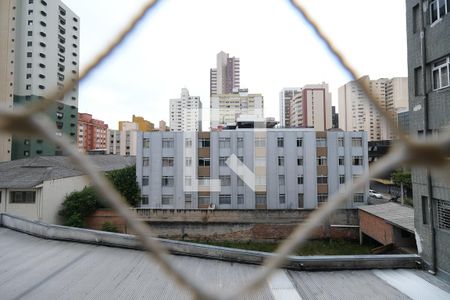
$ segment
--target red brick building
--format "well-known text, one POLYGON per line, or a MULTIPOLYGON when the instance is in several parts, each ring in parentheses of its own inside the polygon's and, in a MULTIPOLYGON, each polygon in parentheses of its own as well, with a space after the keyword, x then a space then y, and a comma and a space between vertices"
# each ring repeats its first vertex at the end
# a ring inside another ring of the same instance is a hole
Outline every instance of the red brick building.
POLYGON ((79 150, 84 152, 94 150, 103 149, 107 149, 106 141, 108 125, 103 121, 92 118, 92 115, 87 113, 78 113, 78 121, 77 128, 78 136, 77 141, 79 150))

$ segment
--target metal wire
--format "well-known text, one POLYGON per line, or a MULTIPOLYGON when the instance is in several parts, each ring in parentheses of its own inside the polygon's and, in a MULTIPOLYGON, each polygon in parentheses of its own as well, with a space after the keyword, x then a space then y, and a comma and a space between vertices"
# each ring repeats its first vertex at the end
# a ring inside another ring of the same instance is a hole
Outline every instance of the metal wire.
MULTIPOLYGON (((91 179, 93 184, 114 209, 126 220, 130 227, 140 239, 143 247, 147 252, 175 282, 189 291, 195 299, 214 299, 219 297, 223 299, 233 299, 238 298, 263 286, 270 275, 283 264, 285 258, 306 240, 310 232, 356 191, 367 184, 370 178, 403 165, 433 167, 443 174, 446 181, 450 185, 448 165, 448 160, 450 145, 450 133, 445 133, 436 141, 424 141, 413 140, 406 136, 398 127, 394 119, 380 105, 370 92, 369 87, 358 81, 359 75, 344 56, 324 33, 318 24, 297 0, 289 0, 300 15, 312 28, 318 39, 322 40, 332 55, 336 57, 340 65, 350 74, 367 96, 368 100, 376 107, 393 131, 398 134, 400 143, 393 148, 388 155, 371 166, 370 170, 351 184, 347 184, 344 191, 330 197, 327 203, 311 214, 307 221, 297 226, 288 239, 282 243, 273 256, 266 260, 260 272, 255 275, 252 280, 233 292, 222 295, 208 291, 190 278, 177 271, 172 264, 167 250, 155 239, 149 238, 154 235, 146 224, 138 220, 137 216, 129 210, 122 197, 113 187, 103 174, 96 171, 87 156, 81 153, 64 137, 56 137, 54 133, 56 128, 49 118, 40 113, 54 103, 62 93, 66 93, 76 86, 77 82, 66 82, 63 91, 54 90, 46 100, 11 111, 0 106, 0 130, 13 134, 32 134, 41 136, 61 147, 79 166, 91 179)), ((158 1, 153 0, 147 2, 131 21, 102 52, 82 71, 78 81, 85 80, 98 66, 102 64, 136 27, 154 7, 158 1)))

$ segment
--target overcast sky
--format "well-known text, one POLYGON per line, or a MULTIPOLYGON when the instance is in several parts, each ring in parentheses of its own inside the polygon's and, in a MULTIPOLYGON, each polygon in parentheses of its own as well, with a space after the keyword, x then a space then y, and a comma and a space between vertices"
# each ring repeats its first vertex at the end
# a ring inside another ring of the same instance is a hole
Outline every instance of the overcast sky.
MULTIPOLYGON (((162 119, 169 123, 169 99, 178 97, 183 87, 188 88, 191 95, 200 96, 204 108, 209 108, 209 69, 215 66, 216 54, 222 50, 241 59, 241 87, 248 88, 250 93, 261 93, 265 100, 265 115, 279 119, 279 104, 278 93, 283 88, 323 82, 329 83, 334 106, 338 103, 337 88, 350 80, 331 57, 286 0, 162 0, 153 11, 119 50, 80 87, 79 111, 91 113, 96 118, 106 121, 110 128, 116 129, 118 120, 131 120, 131 114, 140 115, 155 123, 162 119)), ((357 69, 360 74, 367 74, 372 78, 407 76, 405 9, 405 0, 321 0, 302 0, 306 7, 349 60, 357 69)), ((142 0, 63 0, 81 19, 80 55, 82 68, 92 59, 146 1, 142 0)), ((209 129, 205 121, 202 129, 209 129)), ((204 112, 204 120, 209 120, 204 112)))

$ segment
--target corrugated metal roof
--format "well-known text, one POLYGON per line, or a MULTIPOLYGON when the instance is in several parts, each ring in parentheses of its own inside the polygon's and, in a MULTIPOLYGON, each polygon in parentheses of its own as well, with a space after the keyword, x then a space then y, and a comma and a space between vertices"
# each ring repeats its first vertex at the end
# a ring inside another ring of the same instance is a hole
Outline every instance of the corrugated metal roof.
MULTIPOLYGON (((52 240, 42 239, 0 227, 0 294, 3 299, 191 299, 189 293, 175 284, 161 269, 157 263, 148 257, 143 251, 52 240)), ((430 292, 428 299, 447 299, 449 289, 448 285, 437 286, 433 281, 426 278, 425 272, 414 270, 380 270, 378 275, 371 270, 320 272, 302 272, 281 270, 272 277, 265 286, 243 299, 288 299, 330 299, 408 299, 411 293, 406 290, 402 293, 397 287, 400 281, 394 279, 384 279, 379 277, 397 275, 408 276, 409 284, 426 286, 432 284, 434 293, 430 292)), ((182 256, 173 256, 171 261, 179 272, 185 273, 206 288, 216 292, 219 296, 248 282, 257 272, 258 266, 207 259, 182 256)))
MULTIPOLYGON (((23 159, 7 162, 0 163, 0 188, 31 188, 42 183, 44 181, 83 175, 84 173, 71 161, 69 157, 63 156, 38 156, 38 157, 23 159)), ((116 155, 94 155, 89 157, 90 161, 96 166, 99 171, 109 171, 123 168, 135 164, 135 157, 127 157, 116 155)))
POLYGON ((414 224, 414 209, 410 207, 398 204, 398 203, 389 202, 389 203, 380 204, 376 205, 367 205, 357 207, 361 210, 383 219, 392 224, 400 227, 414 234, 415 229, 414 224))

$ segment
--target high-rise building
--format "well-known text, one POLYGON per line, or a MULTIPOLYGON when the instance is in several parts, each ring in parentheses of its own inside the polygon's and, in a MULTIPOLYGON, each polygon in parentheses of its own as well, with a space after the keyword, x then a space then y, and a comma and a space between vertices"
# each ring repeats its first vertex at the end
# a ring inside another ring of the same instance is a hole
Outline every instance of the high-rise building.
POLYGON ((280 108, 279 106, 280 114, 280 126, 283 127, 287 127, 285 128, 291 127, 290 124, 290 109, 292 98, 299 94, 300 94, 302 89, 299 87, 295 87, 293 88, 283 88, 279 93, 279 100, 280 108))
MULTIPOLYGON (((415 136, 434 135, 438 136, 450 125, 450 37, 449 33, 450 23, 450 1, 438 0, 425 1, 409 0, 406 3, 408 55, 409 109, 409 121, 410 133, 415 136)), ((450 190, 448 182, 441 173, 437 174, 429 168, 412 168, 412 181, 416 237, 419 245, 418 249, 426 268, 432 272, 450 280, 450 190)))
POLYGON ((336 106, 332 106, 332 126, 333 124, 332 128, 339 128, 339 115, 336 111, 336 106))
POLYGON ((104 121, 92 118, 92 115, 87 113, 78 113, 78 124, 77 128, 78 134, 78 147, 80 151, 87 152, 92 150, 96 150, 107 149, 107 144, 106 142, 108 125, 104 123, 104 121))
POLYGON ((202 127, 202 104, 199 96, 190 96, 188 89, 184 88, 181 91, 181 96, 177 99, 170 99, 170 131, 201 131, 202 127))
MULTIPOLYGON (((13 110, 14 88, 15 45, 15 39, 16 19, 17 9, 16 0, 5 0, 0 2, 0 61, 1 65, 0 70, 0 106, 5 109, 13 110)), ((12 135, 0 131, 0 162, 11 160, 12 141, 12 135)))
POLYGON ((235 123, 238 117, 242 115, 253 116, 257 119, 264 118, 264 100, 262 94, 249 94, 247 89, 239 89, 238 91, 230 94, 224 94, 212 95, 210 103, 211 112, 210 115, 210 126, 212 130, 219 129, 230 123, 235 123))
MULTIPOLYGON (((151 122, 146 120, 142 117, 133 115, 132 118, 132 122, 138 124, 138 127, 139 131, 144 131, 142 132, 150 131, 154 131, 155 129, 154 124, 151 122)), ((121 126, 119 122, 119 124, 119 129, 122 129, 120 128, 121 126)))
MULTIPOLYGON (((356 81, 352 81, 339 88, 339 124, 340 128, 346 131, 368 131, 370 141, 395 139, 395 134, 388 126, 386 120, 383 119, 377 109, 368 99, 356 81)), ((407 100, 408 96, 407 87, 407 77, 402 77, 389 79, 385 78, 381 78, 376 80, 370 80, 369 76, 364 76, 357 80, 362 84, 366 84, 375 99, 380 105, 384 109, 395 119, 398 110, 407 108, 407 100)))
POLYGON ((302 88, 301 92, 294 96, 290 103, 290 127, 313 128, 318 131, 324 131, 332 127, 331 106, 331 94, 328 90, 328 84, 324 83, 320 84, 316 84, 306 85, 302 88))
MULTIPOLYGON (((218 209, 312 209, 327 201, 328 196, 339 192, 345 183, 353 181, 368 170, 368 159, 367 136, 366 132, 348 132, 336 131, 320 132, 313 129, 268 129, 264 131, 249 129, 226 130, 213 132, 159 132, 139 133, 136 162, 137 180, 141 188, 141 208, 205 208, 214 206, 218 209), (245 177, 245 167, 253 176, 245 177)), ((350 208, 367 203, 368 183, 365 187, 355 192, 342 207, 350 208)))
MULTIPOLYGON (((8 1, 1 1, 0 40, 0 57, 3 66, 0 71, 1 81, 1 98, 2 103, 6 101, 7 107, 11 107, 11 96, 13 100, 13 106, 24 105, 31 102, 38 101, 52 92, 63 89, 65 83, 78 79, 79 43, 79 18, 64 4, 60 0, 48 1, 8 1), (5 89, 4 83, 9 86, 5 89)), ((61 95, 57 102, 48 110, 48 114, 55 123, 56 127, 56 136, 66 136, 75 144, 77 133, 78 87, 76 86, 65 95, 61 95)), ((58 147, 38 137, 13 136, 11 147, 10 142, 0 142, 1 159, 8 158, 7 151, 11 148, 11 159, 16 159, 38 155, 59 155, 64 153, 58 147)))
POLYGON ((232 93, 236 91, 240 88, 240 59, 235 57, 229 57, 229 54, 222 51, 217 54, 217 64, 216 68, 210 69, 210 95, 227 94, 232 93))

